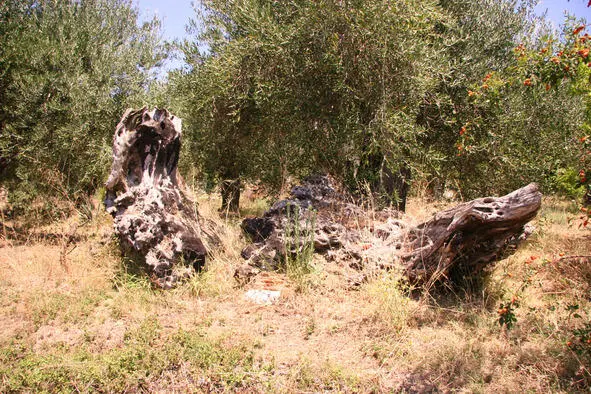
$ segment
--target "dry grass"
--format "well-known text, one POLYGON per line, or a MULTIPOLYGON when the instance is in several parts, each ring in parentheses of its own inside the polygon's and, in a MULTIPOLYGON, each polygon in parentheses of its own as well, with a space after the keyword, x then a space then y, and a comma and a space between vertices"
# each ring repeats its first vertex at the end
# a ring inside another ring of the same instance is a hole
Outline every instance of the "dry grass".
MULTIPOLYGON (((245 288, 238 288, 232 276, 236 266, 242 263, 239 253, 245 242, 239 230, 240 217, 218 214, 219 201, 202 194, 198 197, 200 213, 216 221, 223 246, 209 260, 206 271, 175 290, 164 292, 152 289, 147 278, 122 261, 110 231, 110 219, 97 209, 91 222, 78 229, 81 239, 70 246, 64 262, 61 241, 33 237, 27 242, 5 242, 0 252, 0 392, 44 391, 269 392, 508 392, 575 392, 589 389, 590 346, 580 341, 575 330, 590 321, 591 261, 567 256, 591 255, 590 232, 567 224, 573 208, 569 203, 547 198, 537 224, 537 233, 514 254, 499 262, 477 292, 449 291, 418 298, 394 273, 387 273, 355 291, 347 290, 346 269, 316 256, 303 293, 285 274, 263 274, 245 288), (283 292, 279 303, 267 306, 253 304, 243 296, 249 288, 273 288, 283 292), (510 331, 498 324, 498 305, 518 296, 515 325, 510 331)), ((411 200, 408 214, 423 219, 442 207, 411 200)), ((72 219, 41 230, 58 234, 68 233, 72 219)), ((243 213, 259 214, 267 204, 249 200, 243 213)))

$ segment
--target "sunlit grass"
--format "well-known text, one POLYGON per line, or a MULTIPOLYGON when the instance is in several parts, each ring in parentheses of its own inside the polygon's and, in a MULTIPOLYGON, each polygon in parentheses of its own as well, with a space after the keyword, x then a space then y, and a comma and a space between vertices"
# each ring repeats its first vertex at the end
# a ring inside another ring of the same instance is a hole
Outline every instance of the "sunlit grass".
MULTIPOLYGON (((515 252, 493 266, 478 292, 459 289, 434 289, 430 297, 413 288, 396 271, 377 275, 355 292, 346 287, 350 269, 314 256, 311 272, 305 275, 307 291, 297 291, 298 282, 282 273, 274 273, 241 289, 233 279, 234 268, 243 263, 239 252, 246 243, 239 228, 240 218, 220 215, 216 199, 199 198, 199 212, 216 223, 220 245, 209 257, 205 270, 171 291, 155 290, 148 276, 132 262, 122 259, 116 242, 110 236, 110 221, 97 215, 89 225, 93 233, 76 244, 65 264, 60 263, 60 245, 37 241, 0 248, 0 391, 100 391, 291 392, 426 392, 433 391, 486 392, 571 392, 588 387, 590 356, 578 331, 591 317, 591 261, 577 256, 590 256, 589 231, 568 223, 575 210, 568 201, 546 198, 533 235, 515 252), (245 299, 244 291, 264 285, 269 280, 282 292, 278 304, 267 306, 254 305, 245 299), (516 321, 512 329, 499 325, 499 305, 517 298, 520 304, 514 310, 516 321)), ((408 211, 428 217, 437 207, 415 200, 408 211)))

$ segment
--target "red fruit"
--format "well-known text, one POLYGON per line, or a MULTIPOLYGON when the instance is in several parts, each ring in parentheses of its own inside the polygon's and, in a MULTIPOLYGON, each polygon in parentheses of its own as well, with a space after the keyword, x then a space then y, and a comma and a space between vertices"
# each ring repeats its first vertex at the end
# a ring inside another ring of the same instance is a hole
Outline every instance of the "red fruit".
POLYGON ((467 127, 463 126, 461 127, 459 132, 460 136, 464 135, 466 132, 466 128, 467 127))
POLYGON ((588 57, 590 50, 587 48, 583 48, 585 49, 580 50, 577 52, 581 57, 586 58, 588 57))
POLYGON ((372 244, 370 243, 365 243, 367 244, 362 244, 362 249, 365 250, 369 250, 372 246, 372 244))
POLYGON ((573 35, 576 35, 580 33, 585 27, 586 26, 582 25, 578 27, 573 30, 573 35))
POLYGON ((526 78, 528 79, 525 79, 524 84, 523 82, 524 86, 531 86, 532 84, 532 82, 530 78, 526 78))

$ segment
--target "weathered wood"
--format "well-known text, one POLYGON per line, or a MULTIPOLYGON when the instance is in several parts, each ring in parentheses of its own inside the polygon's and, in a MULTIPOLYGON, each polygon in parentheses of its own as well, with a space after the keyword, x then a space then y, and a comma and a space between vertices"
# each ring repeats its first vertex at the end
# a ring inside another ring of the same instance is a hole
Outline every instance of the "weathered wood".
POLYGON ((106 190, 105 206, 114 218, 114 227, 125 251, 140 257, 148 268, 156 285, 163 288, 173 287, 176 283, 204 265, 208 247, 216 241, 214 234, 204 227, 204 220, 199 216, 195 204, 184 189, 177 173, 177 167, 181 144, 181 120, 165 110, 143 108, 139 110, 128 109, 117 126, 114 135, 112 169, 105 186, 106 190))
POLYGON ((490 263, 496 260, 509 244, 517 242, 527 234, 524 226, 535 217, 541 205, 541 195, 536 184, 531 184, 502 197, 489 197, 477 199, 438 213, 430 220, 420 225, 408 235, 407 247, 411 251, 402 257, 407 275, 416 281, 446 278, 453 269, 460 270, 465 274, 476 274, 490 263))
POLYGON ((420 284, 449 280, 454 270, 463 274, 477 274, 489 264, 499 258, 509 245, 517 243, 527 235, 526 224, 534 218, 541 205, 541 197, 537 185, 531 184, 503 197, 490 197, 474 200, 436 214, 432 219, 416 227, 401 219, 402 213, 395 211, 367 212, 350 202, 346 195, 336 192, 328 177, 315 177, 305 180, 304 185, 293 188, 289 199, 277 202, 263 217, 243 220, 243 230, 252 237, 253 243, 243 250, 242 255, 250 265, 262 269, 274 269, 282 266, 287 253, 297 253, 298 248, 304 248, 300 236, 295 244, 284 229, 296 227, 304 230, 313 216, 315 225, 313 242, 315 251, 361 271, 361 281, 376 270, 400 268, 413 283, 420 284), (299 214, 285 215, 288 209, 299 214))

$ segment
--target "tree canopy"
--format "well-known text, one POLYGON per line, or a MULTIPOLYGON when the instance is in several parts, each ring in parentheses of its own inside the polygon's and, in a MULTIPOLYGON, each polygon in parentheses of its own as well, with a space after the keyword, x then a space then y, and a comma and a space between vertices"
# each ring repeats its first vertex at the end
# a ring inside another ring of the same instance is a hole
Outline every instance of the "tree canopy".
POLYGON ((557 54, 583 50, 584 30, 571 34, 581 21, 567 21, 567 34, 556 35, 543 17, 533 14, 534 1, 502 0, 359 1, 345 0, 300 0, 278 1, 246 0, 203 0, 195 4, 195 15, 188 25, 192 38, 179 44, 185 67, 171 72, 165 80, 155 81, 155 73, 169 46, 159 38, 159 20, 139 21, 138 10, 125 0, 5 1, 0 6, 0 99, 0 182, 9 189, 14 206, 25 205, 36 196, 62 195, 74 200, 101 187, 108 163, 112 130, 125 107, 164 103, 184 120, 182 171, 211 189, 219 185, 226 203, 237 202, 241 181, 260 182, 271 192, 279 191, 292 179, 319 172, 330 174, 359 196, 367 189, 381 202, 402 207, 411 179, 437 195, 445 188, 453 188, 466 198, 484 194, 501 194, 535 180, 546 190, 580 195, 580 139, 588 133, 588 68, 581 55, 572 55, 565 72, 566 57, 557 54))
POLYGON ((427 182, 455 187, 467 197, 482 193, 504 193, 520 184, 537 180, 549 187, 558 169, 572 165, 572 155, 558 155, 567 148, 554 138, 557 134, 565 144, 581 122, 584 108, 579 97, 573 96, 566 87, 541 98, 518 95, 504 97, 508 102, 501 112, 476 106, 467 92, 490 72, 507 73, 516 63, 513 49, 522 41, 538 46, 547 28, 542 18, 533 16, 533 2, 486 0, 472 1, 456 0, 424 2, 402 1, 307 1, 265 2, 245 0, 231 2, 207 0, 196 9, 199 18, 192 23, 195 40, 183 46, 188 69, 173 78, 175 90, 182 99, 181 111, 186 119, 191 147, 187 152, 211 184, 240 177, 280 188, 288 176, 299 176, 314 172, 328 172, 356 190, 366 184, 396 201, 400 189, 384 188, 385 178, 409 177, 411 171, 427 182), (468 136, 478 138, 479 144, 466 144, 468 136), (482 134, 474 132, 476 122, 482 134))

